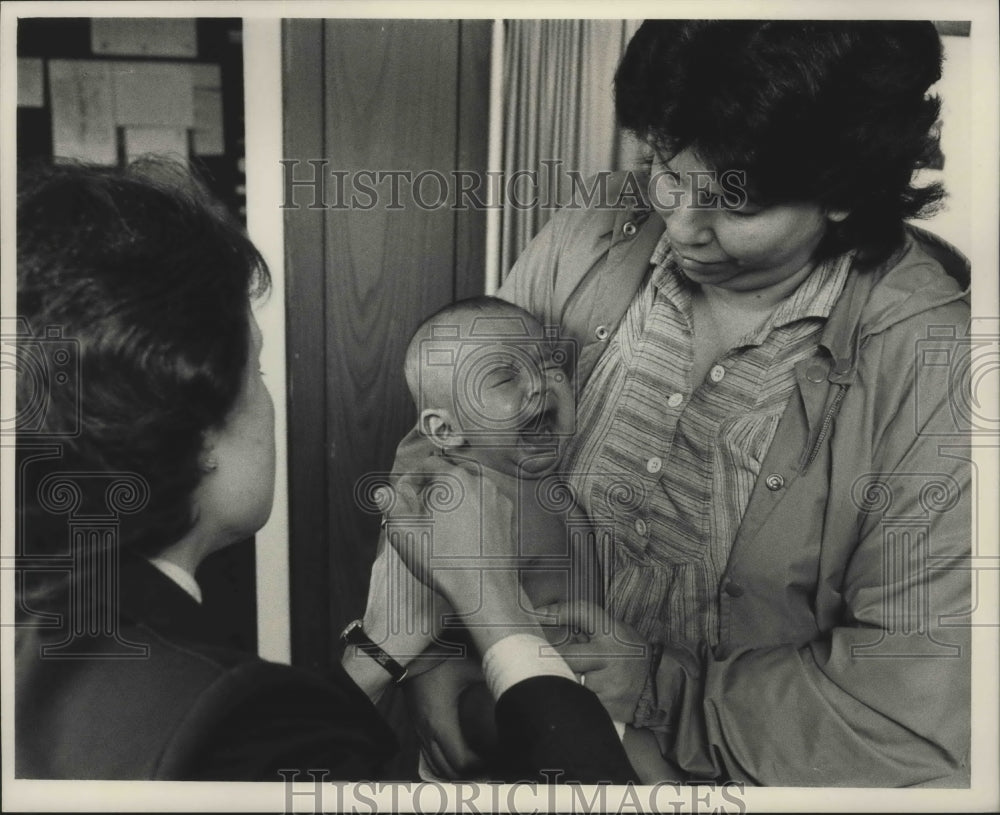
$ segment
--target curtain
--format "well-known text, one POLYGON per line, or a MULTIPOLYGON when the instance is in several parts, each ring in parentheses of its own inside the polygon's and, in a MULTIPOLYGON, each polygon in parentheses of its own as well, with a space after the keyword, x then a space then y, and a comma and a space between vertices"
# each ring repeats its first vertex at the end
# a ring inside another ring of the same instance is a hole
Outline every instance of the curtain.
POLYGON ((504 187, 500 256, 501 273, 504 277, 527 243, 550 218, 558 204, 566 204, 573 192, 573 177, 584 181, 597 172, 633 167, 638 157, 638 146, 615 126, 612 85, 614 73, 628 42, 641 20, 506 20, 504 39, 503 169, 504 187))

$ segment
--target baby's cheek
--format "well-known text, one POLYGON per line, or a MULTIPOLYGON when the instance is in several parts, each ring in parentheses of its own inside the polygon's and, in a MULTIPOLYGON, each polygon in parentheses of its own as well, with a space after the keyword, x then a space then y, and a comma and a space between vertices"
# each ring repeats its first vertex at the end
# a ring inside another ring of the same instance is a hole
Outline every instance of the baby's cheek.
POLYGON ((498 401, 498 406, 497 415, 501 420, 509 422, 512 427, 516 427, 522 418, 526 408, 529 403, 528 399, 520 394, 508 394, 498 401))

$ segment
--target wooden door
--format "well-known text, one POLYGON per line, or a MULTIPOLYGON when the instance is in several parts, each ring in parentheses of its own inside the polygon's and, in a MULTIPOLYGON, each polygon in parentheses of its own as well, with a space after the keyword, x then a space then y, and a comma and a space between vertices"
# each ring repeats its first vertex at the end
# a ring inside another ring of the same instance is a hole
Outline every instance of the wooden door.
MULTIPOLYGON (((354 500, 354 487, 364 475, 390 469, 396 445, 416 418, 403 378, 403 353, 410 334, 424 317, 450 301, 484 291, 485 211, 419 206, 403 175, 393 196, 388 175, 377 186, 375 172, 440 173, 449 184, 455 170, 486 172, 490 22, 434 20, 298 20, 286 21, 284 31, 284 172, 299 181, 325 175, 323 191, 297 184, 285 212, 287 281, 290 541, 293 663, 319 669, 335 657, 334 640, 341 627, 363 612, 369 570, 378 537, 378 518, 361 510, 354 500), (377 200, 362 192, 359 185, 376 188, 377 200)), ((424 205, 436 198, 431 175, 421 197, 424 205)))

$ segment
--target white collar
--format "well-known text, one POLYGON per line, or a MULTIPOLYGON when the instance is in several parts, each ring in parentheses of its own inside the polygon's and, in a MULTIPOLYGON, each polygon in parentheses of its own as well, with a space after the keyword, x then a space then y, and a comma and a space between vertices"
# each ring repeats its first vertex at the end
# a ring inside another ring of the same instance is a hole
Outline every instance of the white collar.
POLYGON ((149 562, 191 596, 197 603, 202 604, 202 595, 200 587, 193 575, 175 563, 162 557, 151 557, 149 562))

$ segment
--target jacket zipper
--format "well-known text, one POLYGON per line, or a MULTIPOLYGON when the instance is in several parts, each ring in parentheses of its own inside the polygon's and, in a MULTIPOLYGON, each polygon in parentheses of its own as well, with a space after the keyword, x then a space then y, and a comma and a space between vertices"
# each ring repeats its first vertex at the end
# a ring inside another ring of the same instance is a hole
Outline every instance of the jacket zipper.
POLYGON ((834 418, 839 409, 840 403, 846 394, 847 386, 842 384, 837 385, 838 391, 834 396, 829 408, 825 414, 817 436, 806 460, 805 467, 808 467, 816 457, 823 442, 828 434, 834 418))

